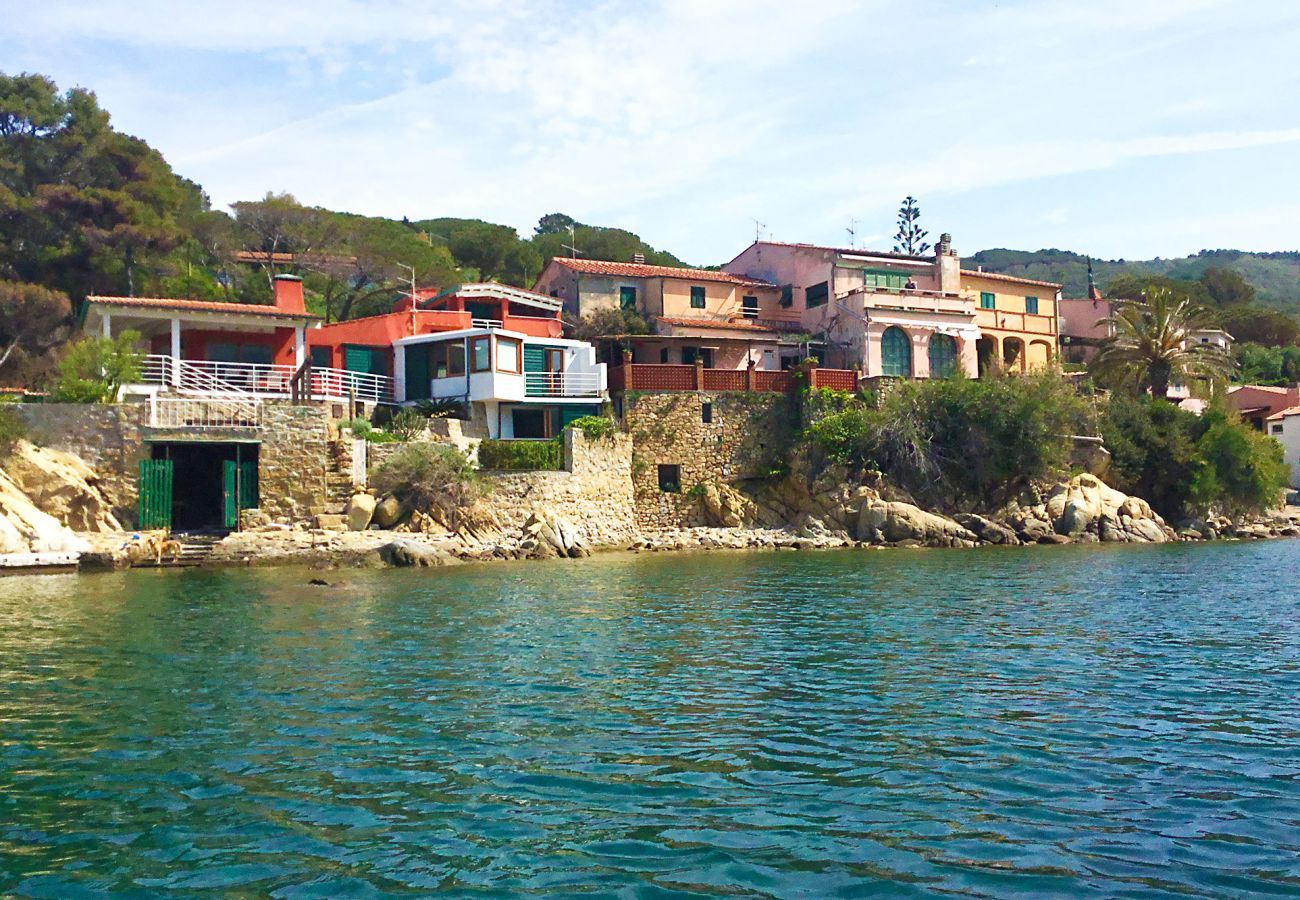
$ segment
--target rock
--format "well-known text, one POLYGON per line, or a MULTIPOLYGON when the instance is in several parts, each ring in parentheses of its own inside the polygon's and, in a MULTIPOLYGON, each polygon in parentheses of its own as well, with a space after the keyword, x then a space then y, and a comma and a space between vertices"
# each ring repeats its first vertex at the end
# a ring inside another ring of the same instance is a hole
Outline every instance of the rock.
POLYGON ((12 453, 5 459, 4 470, 19 490, 24 493, 35 507, 74 531, 87 532, 120 532, 122 527, 111 511, 112 505, 101 489, 99 480, 94 470, 77 456, 64 452, 35 446, 23 440, 16 443, 12 453))
POLYGON ((955 520, 978 538, 982 542, 992 544, 1015 545, 1020 542, 1012 528, 979 515, 966 513, 954 516, 955 520))
POLYGON ((0 471, 0 553, 55 552, 86 552, 91 546, 50 515, 37 508, 8 475, 7 468, 0 471))
POLYGON ((324 531, 339 532, 348 530, 347 516, 334 514, 322 513, 314 517, 314 524, 317 529, 324 531))
POLYGON ((383 498, 376 504, 371 521, 382 529, 390 529, 398 523, 402 516, 403 510, 401 503, 394 497, 390 495, 383 498))
POLYGON ((1067 535, 1052 533, 1047 533, 1038 538, 1037 543, 1042 544, 1068 544, 1073 542, 1072 538, 1067 535))
POLYGON ((457 560, 452 555, 416 540, 399 538, 383 546, 379 552, 381 557, 388 565, 396 567, 438 567, 455 564, 457 560))
POLYGON ((722 527, 737 528, 752 522, 758 517, 757 505, 747 497, 728 485, 707 482, 703 484, 702 503, 706 514, 711 523, 722 527))
POLYGON ((131 564, 131 560, 125 550, 114 550, 102 549, 83 552, 79 559, 79 567, 84 571, 117 571, 129 568, 131 564))
POLYGON ((868 500, 863 503, 858 519, 857 528, 857 538, 897 544, 904 541, 914 540, 919 542, 942 545, 954 538, 971 541, 975 540, 977 536, 955 521, 923 510, 911 504, 897 501, 868 500))
POLYGON ((354 493, 349 501, 347 511, 347 522, 349 531, 364 531, 369 525, 374 515, 377 505, 376 498, 370 493, 354 493))

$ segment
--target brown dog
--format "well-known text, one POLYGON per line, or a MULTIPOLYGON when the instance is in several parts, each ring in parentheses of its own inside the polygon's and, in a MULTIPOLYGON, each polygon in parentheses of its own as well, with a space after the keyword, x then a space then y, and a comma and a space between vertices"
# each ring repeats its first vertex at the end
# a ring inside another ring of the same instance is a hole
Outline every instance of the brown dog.
POLYGON ((156 562, 159 566, 164 556, 168 556, 174 562, 180 560, 183 554, 183 545, 178 541, 170 539, 159 542, 157 551, 156 562))

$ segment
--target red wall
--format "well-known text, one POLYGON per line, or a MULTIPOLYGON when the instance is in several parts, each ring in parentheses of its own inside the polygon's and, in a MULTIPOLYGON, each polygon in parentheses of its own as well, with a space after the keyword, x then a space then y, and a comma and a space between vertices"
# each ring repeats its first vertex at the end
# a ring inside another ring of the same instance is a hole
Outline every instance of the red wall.
MULTIPOLYGON (((208 360, 207 352, 209 344, 227 343, 242 346, 263 346, 272 349, 274 364, 295 365, 294 328, 277 328, 271 333, 252 333, 206 329, 191 329, 183 327, 181 335, 182 358, 192 360, 208 360)), ((169 334, 154 335, 150 342, 150 353, 169 355, 171 351, 171 339, 169 334)))

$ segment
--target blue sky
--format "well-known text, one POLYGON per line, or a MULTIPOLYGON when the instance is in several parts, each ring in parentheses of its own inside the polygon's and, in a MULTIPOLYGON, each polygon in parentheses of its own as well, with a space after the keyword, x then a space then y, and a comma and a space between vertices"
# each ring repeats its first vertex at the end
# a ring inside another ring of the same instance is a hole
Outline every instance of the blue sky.
POLYGON ((309 3, 0 0, 7 38, 0 50, 0 72, 35 71, 97 92, 119 128, 149 140, 183 174, 202 183, 218 206, 279 190, 330 208, 398 217, 474 216, 511 224, 527 234, 540 214, 562 210, 583 221, 626 228, 696 264, 723 262, 754 238, 756 218, 775 240, 846 243, 854 219, 859 245, 889 248, 898 201, 915 194, 932 235, 952 231, 957 249, 1061 247, 1108 258, 1182 255, 1204 248, 1300 249, 1300 4, 1291 0, 1134 0, 983 2, 979 0, 676 0, 595 4, 485 0, 319 0, 309 3))

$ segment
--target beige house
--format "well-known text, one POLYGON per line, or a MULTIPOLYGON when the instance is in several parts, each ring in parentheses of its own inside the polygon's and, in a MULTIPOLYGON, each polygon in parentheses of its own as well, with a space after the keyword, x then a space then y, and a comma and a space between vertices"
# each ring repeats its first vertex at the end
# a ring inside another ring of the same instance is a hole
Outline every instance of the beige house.
POLYGON ((976 323, 980 331, 979 355, 980 371, 985 371, 994 360, 1008 371, 1024 372, 1047 367, 1055 361, 1058 347, 1061 285, 1054 283, 974 270, 960 270, 961 295, 972 302, 976 311, 976 323))

